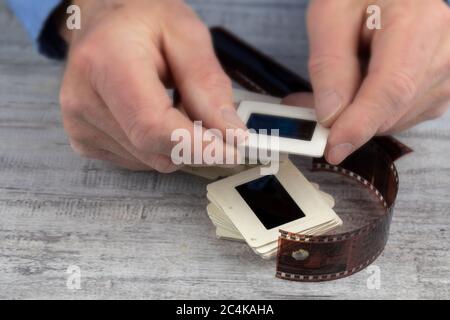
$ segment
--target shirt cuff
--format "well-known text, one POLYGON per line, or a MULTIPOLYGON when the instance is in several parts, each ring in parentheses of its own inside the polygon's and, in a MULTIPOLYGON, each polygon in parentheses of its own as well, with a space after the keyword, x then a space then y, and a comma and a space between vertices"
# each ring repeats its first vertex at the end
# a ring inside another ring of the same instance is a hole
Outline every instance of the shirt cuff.
POLYGON ((52 18, 51 20, 52 15, 62 2, 61 0, 42 0, 38 1, 28 0, 8 0, 8 3, 11 9, 24 26, 29 36, 34 42, 40 53, 41 53, 51 58, 62 59, 66 55, 67 47, 64 41, 58 33, 58 26, 56 26, 52 18))

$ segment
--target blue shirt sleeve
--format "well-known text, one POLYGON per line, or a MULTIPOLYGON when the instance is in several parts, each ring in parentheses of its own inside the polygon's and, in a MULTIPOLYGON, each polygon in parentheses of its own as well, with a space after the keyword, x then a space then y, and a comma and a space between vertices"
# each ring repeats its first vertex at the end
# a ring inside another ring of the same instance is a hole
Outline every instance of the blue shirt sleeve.
POLYGON ((45 55, 51 58, 62 59, 65 55, 66 49, 66 45, 58 33, 58 29, 56 25, 53 24, 50 18, 55 10, 63 2, 60 0, 8 0, 9 6, 14 13, 24 26, 28 34, 33 41, 40 52, 45 55))

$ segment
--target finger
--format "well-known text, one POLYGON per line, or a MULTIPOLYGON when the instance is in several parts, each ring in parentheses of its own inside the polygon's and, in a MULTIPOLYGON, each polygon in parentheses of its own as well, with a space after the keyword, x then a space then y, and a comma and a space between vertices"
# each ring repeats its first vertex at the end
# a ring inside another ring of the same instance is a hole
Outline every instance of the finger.
POLYGON ((85 123, 81 124, 75 124, 77 134, 69 131, 71 138, 71 144, 73 149, 78 153, 86 157, 100 160, 109 161, 129 169, 143 171, 156 170, 163 173, 170 173, 177 170, 181 167, 173 164, 169 157, 160 155, 148 155, 146 158, 146 163, 144 163, 135 157, 109 136, 106 135, 101 131, 85 123))
POLYGON ((91 158, 108 161, 114 159, 116 164, 119 158, 122 167, 143 170, 156 170, 160 172, 167 173, 173 172, 179 169, 179 166, 173 164, 169 157, 158 155, 147 155, 145 163, 139 160, 108 135, 85 122, 72 121, 70 125, 66 125, 66 129, 71 137, 71 144, 74 150, 84 156, 91 158), (127 164, 125 167, 123 164, 127 164))
POLYGON ((401 132, 411 128, 423 122, 436 119, 442 117, 448 110, 450 106, 450 102, 447 103, 438 107, 431 109, 429 109, 425 112, 414 117, 406 119, 403 119, 399 122, 387 132, 384 134, 393 134, 401 132))
POLYGON ((226 129, 246 129, 245 125, 238 116, 234 108, 231 81, 223 70, 215 55, 208 29, 194 17, 179 22, 170 36, 164 43, 165 54, 171 67, 175 83, 181 95, 183 105, 192 120, 202 120, 205 127, 219 129, 225 134, 226 129), (191 30, 187 35, 186 30, 191 30))
POLYGON ((94 92, 90 96, 90 107, 85 111, 83 119, 89 124, 104 133, 107 137, 111 137, 115 141, 125 150, 137 160, 158 171, 168 173, 179 169, 179 166, 169 164, 170 160, 169 156, 157 156, 154 154, 147 152, 142 152, 135 147, 130 141, 108 108, 94 92), (161 163, 157 162, 162 159, 161 163))
POLYGON ((427 24, 423 25, 413 19, 398 19, 389 24, 386 28, 375 35, 372 44, 372 51, 368 74, 364 80, 352 104, 338 118, 331 129, 327 149, 327 160, 333 164, 338 164, 354 151, 370 140, 375 134, 387 131, 408 111, 417 95, 424 80, 427 68, 433 56, 439 37, 433 30, 434 26, 427 21, 427 24))
POLYGON ((127 136, 116 119, 100 97, 85 80, 83 75, 78 68, 69 62, 64 78, 61 93, 61 102, 63 115, 64 125, 70 136, 78 141, 82 145, 89 145, 91 150, 99 150, 108 151, 132 162, 144 164, 144 167, 154 169, 161 172, 173 172, 179 168, 172 164, 169 157, 151 153, 146 150, 142 152, 130 142, 127 136))
POLYGON ((313 94, 304 92, 299 92, 301 93, 295 93, 288 96, 283 99, 282 104, 287 105, 305 107, 313 108, 315 104, 314 98, 313 94))
POLYGON ((399 132, 421 122, 422 121, 432 120, 440 117, 450 105, 450 93, 449 87, 442 83, 441 83, 424 94, 414 102, 414 104, 406 114, 385 133, 399 132))
POLYGON ((147 171, 152 170, 144 164, 139 162, 135 162, 129 159, 123 158, 107 150, 97 148, 82 144, 73 140, 70 142, 72 150, 81 156, 86 158, 98 160, 105 161, 109 162, 121 168, 122 168, 134 171, 147 171))
POLYGON ((141 162, 136 158, 113 139, 94 127, 86 123, 82 123, 75 120, 72 125, 67 125, 66 129, 71 139, 81 145, 90 146, 88 147, 109 151, 125 159, 135 162, 141 162))
POLYGON ((308 31, 310 43, 310 52, 309 69, 315 97, 315 105, 318 118, 321 123, 326 126, 331 125, 338 116, 351 102, 360 83, 361 74, 358 56, 358 45, 363 16, 363 7, 364 1, 352 1, 344 0, 338 1, 316 0, 311 3, 308 13, 308 31))

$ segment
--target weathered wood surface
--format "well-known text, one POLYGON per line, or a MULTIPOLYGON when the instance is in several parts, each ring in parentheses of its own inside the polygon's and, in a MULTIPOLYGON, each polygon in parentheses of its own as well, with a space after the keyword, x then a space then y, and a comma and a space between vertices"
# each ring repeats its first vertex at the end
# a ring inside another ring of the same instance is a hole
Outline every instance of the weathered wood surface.
MULTIPOLYGON (((398 200, 389 243, 384 253, 375 263, 381 270, 381 289, 369 290, 366 285, 369 274, 364 271, 345 279, 330 283, 306 284, 283 281, 274 278, 275 263, 261 260, 244 244, 215 240, 212 226, 206 215, 205 181, 184 174, 162 175, 154 173, 135 173, 119 170, 101 162, 82 159, 71 152, 61 125, 57 96, 62 66, 38 56, 28 41, 20 25, 0 0, 0 298, 225 298, 445 298, 449 298, 450 270, 450 197, 450 140, 449 114, 440 120, 424 124, 400 135, 401 139, 417 151, 398 162, 401 180, 401 192, 398 200), (71 265, 80 266, 82 273, 81 290, 68 290, 66 269, 71 265)), ((303 19, 305 0, 197 0, 191 1, 207 23, 225 25, 297 71, 305 75, 306 47, 303 19)), ((331 178, 317 177, 323 188, 337 196, 339 210, 353 211, 369 203, 354 189, 331 178)))

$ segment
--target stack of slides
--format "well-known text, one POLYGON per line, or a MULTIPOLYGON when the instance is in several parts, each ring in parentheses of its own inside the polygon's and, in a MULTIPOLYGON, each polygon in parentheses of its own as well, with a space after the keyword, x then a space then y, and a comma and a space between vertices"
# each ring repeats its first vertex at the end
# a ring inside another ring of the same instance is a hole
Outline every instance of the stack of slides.
POLYGON ((207 208, 208 214, 216 228, 216 237, 231 240, 244 241, 259 255, 265 259, 271 259, 276 255, 279 235, 280 230, 307 235, 319 235, 328 232, 341 225, 342 221, 333 210, 334 200, 332 196, 319 190, 317 185, 313 185, 303 175, 288 159, 281 163, 279 172, 275 175, 261 176, 260 167, 256 167, 208 185, 207 190, 207 197, 210 203, 207 208))

